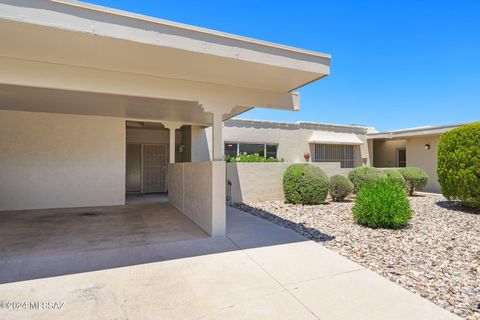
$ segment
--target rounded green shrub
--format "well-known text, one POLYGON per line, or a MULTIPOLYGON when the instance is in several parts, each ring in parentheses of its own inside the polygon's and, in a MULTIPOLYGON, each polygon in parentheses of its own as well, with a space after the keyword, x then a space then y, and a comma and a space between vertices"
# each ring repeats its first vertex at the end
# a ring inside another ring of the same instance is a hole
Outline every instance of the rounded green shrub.
POLYGON ((369 183, 375 182, 386 178, 386 175, 382 171, 377 169, 370 166, 360 166, 350 171, 348 175, 348 179, 353 183, 354 187, 354 193, 358 193, 361 188, 365 185, 369 183))
POLYGON ((339 175, 333 175, 330 179, 330 184, 329 191, 333 201, 341 201, 343 200, 349 195, 353 192, 354 187, 351 181, 346 178, 345 176, 339 175))
POLYGON ((420 168, 412 167, 403 168, 399 169, 399 171, 405 179, 405 184, 407 191, 410 196, 414 194, 415 191, 420 191, 424 189, 427 184, 428 180, 428 176, 426 172, 420 168))
POLYGON ((403 227, 409 222, 413 215, 413 211, 411 207, 403 186, 396 182, 388 179, 384 179, 379 181, 367 184, 361 189, 357 195, 353 209, 353 217, 359 224, 373 228, 390 228, 394 229, 403 227))
POLYGON ((290 203, 297 204, 311 205, 324 203, 328 193, 329 185, 328 177, 324 171, 318 167, 307 164, 293 164, 288 167, 285 172, 283 178, 283 190, 286 201, 290 203))
POLYGON ((442 134, 438 147, 438 164, 437 173, 442 192, 445 197, 450 200, 460 200, 469 206, 480 207, 480 122, 465 125, 442 134))
POLYGON ((405 187, 405 179, 401 173, 396 169, 387 169, 383 171, 385 173, 388 180, 394 181, 405 187))

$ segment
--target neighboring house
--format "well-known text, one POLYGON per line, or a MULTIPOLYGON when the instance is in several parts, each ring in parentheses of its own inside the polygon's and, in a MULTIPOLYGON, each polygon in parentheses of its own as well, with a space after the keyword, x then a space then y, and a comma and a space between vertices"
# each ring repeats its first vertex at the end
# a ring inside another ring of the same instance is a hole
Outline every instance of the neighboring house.
POLYGON ((240 119, 234 118, 224 122, 224 127, 225 155, 235 156, 241 153, 257 153, 262 156, 275 158, 290 162, 305 162, 304 153, 310 154, 309 162, 330 162, 339 163, 342 168, 351 168, 370 163, 367 142, 367 132, 369 128, 362 126, 328 124, 308 122, 294 122, 296 123, 240 119))
POLYGON ((293 90, 329 75, 329 55, 289 47, 74 1, 24 1, 0 0, 0 210, 16 210, 71 207, 124 205, 126 191, 146 193, 168 191, 169 202, 212 235, 225 234, 225 167, 223 148, 222 121, 255 107, 288 110, 299 110, 299 97, 293 90), (206 134, 205 128, 210 128, 212 134, 206 134), (213 147, 210 154, 207 144, 213 147))
POLYGON ((227 163, 228 198, 231 203, 271 200, 283 200, 282 179, 284 171, 292 162, 303 163, 308 162, 323 169, 329 177, 335 174, 347 175, 352 168, 370 163, 367 140, 367 132, 372 129, 363 126, 326 124, 307 122, 298 122, 294 123, 239 119, 234 118, 224 122, 225 155, 236 156, 240 153, 247 153, 284 160, 286 162, 272 163, 227 163), (306 152, 309 156, 308 160, 303 156, 306 152))
POLYGON ((393 168, 410 166, 421 168, 426 171, 429 177, 429 181, 425 191, 434 192, 441 192, 437 174, 437 152, 439 139, 441 134, 458 127, 462 124, 454 124, 456 125, 434 126, 428 126, 390 131, 371 133, 368 134, 368 140, 370 156, 372 160, 373 166, 380 168, 393 168))

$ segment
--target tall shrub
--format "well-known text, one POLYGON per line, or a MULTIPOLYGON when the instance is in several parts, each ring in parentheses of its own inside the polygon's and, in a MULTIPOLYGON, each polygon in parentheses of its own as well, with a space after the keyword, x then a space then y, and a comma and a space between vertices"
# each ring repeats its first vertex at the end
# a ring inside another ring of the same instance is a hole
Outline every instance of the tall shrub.
POLYGON ((328 193, 329 185, 328 177, 325 172, 318 167, 307 164, 293 164, 288 167, 285 172, 283 178, 283 185, 284 195, 287 202, 295 204, 299 204, 310 205, 319 204, 324 203, 328 193))
POLYGON ((438 167, 437 172, 439 181, 443 195, 448 199, 453 200, 460 200, 471 206, 480 207, 480 122, 465 125, 442 134, 438 147, 438 167))
POLYGON ((365 185, 369 183, 375 182, 386 178, 386 175, 380 170, 370 166, 361 166, 356 168, 355 168, 349 172, 348 176, 349 180, 353 183, 354 187, 354 193, 358 193, 361 188, 365 185))
POLYGON ((424 189, 428 182, 428 177, 427 173, 423 170, 419 168, 412 167, 403 168, 398 170, 403 176, 405 180, 405 185, 408 193, 411 197, 415 191, 420 191, 424 189))

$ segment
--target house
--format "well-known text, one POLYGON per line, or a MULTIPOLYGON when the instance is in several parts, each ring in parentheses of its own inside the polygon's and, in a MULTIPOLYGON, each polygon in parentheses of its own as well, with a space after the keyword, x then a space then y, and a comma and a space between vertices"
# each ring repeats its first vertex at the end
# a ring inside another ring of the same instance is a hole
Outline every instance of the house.
POLYGON ((236 156, 241 152, 257 153, 263 156, 278 159, 282 159, 287 162, 305 162, 305 152, 310 156, 306 161, 313 162, 335 162, 340 164, 341 168, 351 168, 370 163, 367 142, 367 132, 371 129, 364 126, 329 124, 310 122, 281 122, 257 120, 252 120, 233 118, 224 122, 225 155, 236 156))
POLYGON ((144 193, 168 191, 169 202, 211 235, 223 235, 225 231, 225 170, 222 122, 254 107, 287 110, 299 110, 299 97, 294 90, 329 75, 330 55, 285 46, 74 1, 0 0, 0 182, 0 211, 76 207, 124 205, 127 191, 144 193))
POLYGON ((374 129, 363 126, 355 125, 342 125, 307 122, 281 122, 232 118, 224 122, 225 155, 235 157, 241 153, 256 154, 268 158, 274 158, 282 161, 274 163, 227 163, 227 199, 232 203, 272 200, 283 200, 282 178, 285 170, 292 163, 310 163, 324 170, 329 177, 336 174, 347 175, 352 168, 370 163, 367 139, 367 133, 374 129))
POLYGON ((460 126, 462 124, 452 124, 454 125, 434 126, 429 126, 381 132, 369 133, 367 137, 368 141, 370 156, 372 160, 373 166, 380 168, 418 167, 426 171, 430 179, 424 191, 440 193, 441 189, 438 182, 437 171, 437 154, 439 138, 444 133, 460 126))

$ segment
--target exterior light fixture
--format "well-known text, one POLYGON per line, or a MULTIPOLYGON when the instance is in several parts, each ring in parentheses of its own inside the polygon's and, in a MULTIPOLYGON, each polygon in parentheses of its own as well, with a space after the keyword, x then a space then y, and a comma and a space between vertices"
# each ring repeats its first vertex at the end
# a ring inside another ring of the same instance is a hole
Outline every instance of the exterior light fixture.
POLYGON ((430 144, 425 144, 424 148, 426 149, 424 150, 430 150, 431 147, 430 144))
POLYGON ((179 153, 183 153, 184 151, 185 146, 182 144, 179 146, 179 153))

